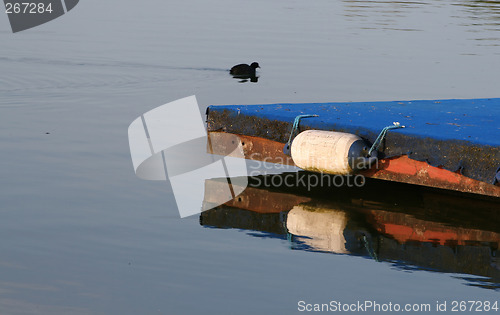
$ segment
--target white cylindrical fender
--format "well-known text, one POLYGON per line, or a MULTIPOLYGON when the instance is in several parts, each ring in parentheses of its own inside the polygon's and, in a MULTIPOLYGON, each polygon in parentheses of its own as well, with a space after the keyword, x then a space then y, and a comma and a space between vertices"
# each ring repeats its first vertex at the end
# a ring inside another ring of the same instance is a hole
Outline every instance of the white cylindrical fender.
POLYGON ((327 251, 338 253, 348 253, 346 246, 346 240, 344 236, 344 232, 347 224, 347 214, 343 211, 337 210, 305 205, 296 205, 287 215, 287 220, 286 224, 288 232, 294 235, 307 237, 302 241, 316 250, 327 251))
POLYGON ((356 170, 369 167, 375 158, 367 158, 366 155, 367 146, 363 140, 357 135, 347 133, 330 131, 316 130, 307 130, 296 136, 291 145, 291 156, 295 164, 302 169, 315 172, 344 175, 352 173, 356 170))

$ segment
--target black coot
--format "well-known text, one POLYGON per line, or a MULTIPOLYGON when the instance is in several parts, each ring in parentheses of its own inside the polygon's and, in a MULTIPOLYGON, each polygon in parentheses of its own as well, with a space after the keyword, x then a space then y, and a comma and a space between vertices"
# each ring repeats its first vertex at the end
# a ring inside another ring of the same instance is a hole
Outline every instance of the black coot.
POLYGON ((256 72, 256 68, 260 68, 259 64, 257 62, 253 62, 251 65, 245 64, 240 64, 233 66, 230 70, 230 74, 232 75, 239 76, 243 76, 254 77, 256 72))

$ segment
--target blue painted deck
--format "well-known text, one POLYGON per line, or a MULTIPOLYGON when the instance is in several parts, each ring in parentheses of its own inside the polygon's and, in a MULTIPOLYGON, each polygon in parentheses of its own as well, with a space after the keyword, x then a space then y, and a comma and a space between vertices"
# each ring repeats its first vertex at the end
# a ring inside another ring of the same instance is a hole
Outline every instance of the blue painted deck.
POLYGON ((398 121, 407 127, 397 132, 420 137, 429 137, 444 140, 463 140, 485 145, 500 146, 500 97, 491 99, 443 100, 429 100, 378 102, 326 103, 307 103, 259 105, 240 105, 218 106, 215 110, 229 109, 233 111, 236 107, 242 114, 267 118, 271 120, 288 121, 292 122, 297 115, 304 114, 319 114, 317 118, 304 119, 301 124, 316 129, 328 129, 332 127, 341 129, 364 128, 379 131, 384 127, 398 121))
POLYGON ((487 182, 492 182, 500 165, 500 97, 490 99, 466 99, 399 101, 311 103, 252 105, 222 105, 209 107, 209 131, 223 127, 229 132, 262 137, 281 142, 286 142, 290 129, 295 117, 302 114, 316 114, 320 117, 302 119, 300 125, 302 129, 312 129, 333 130, 354 133, 372 143, 383 127, 388 126, 397 121, 407 128, 388 132, 383 153, 388 157, 406 154, 411 158, 454 171, 462 169, 465 176, 487 182))

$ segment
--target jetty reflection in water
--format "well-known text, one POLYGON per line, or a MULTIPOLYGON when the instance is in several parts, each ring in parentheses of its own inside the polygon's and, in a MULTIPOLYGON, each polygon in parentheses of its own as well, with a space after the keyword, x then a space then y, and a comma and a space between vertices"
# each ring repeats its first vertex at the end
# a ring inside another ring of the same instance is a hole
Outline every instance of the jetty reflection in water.
MULTIPOLYGON (((500 236, 499 204, 496 200, 456 194, 428 188, 369 179, 363 187, 344 187, 340 188, 320 187, 310 190, 305 187, 258 187, 261 182, 285 182, 280 180, 266 181, 256 177, 250 179, 248 188, 239 196, 223 205, 204 212, 200 216, 200 225, 213 228, 232 228, 248 230, 250 236, 287 239, 291 249, 363 256, 378 261, 387 261, 404 270, 421 269, 461 274, 468 284, 495 289, 500 289, 500 263, 497 258, 500 236), (474 275, 468 277, 462 274, 474 275)), ((218 191, 226 182, 216 179, 206 181, 205 203, 216 204, 218 191)), ((292 176, 288 174, 266 176, 292 176)))

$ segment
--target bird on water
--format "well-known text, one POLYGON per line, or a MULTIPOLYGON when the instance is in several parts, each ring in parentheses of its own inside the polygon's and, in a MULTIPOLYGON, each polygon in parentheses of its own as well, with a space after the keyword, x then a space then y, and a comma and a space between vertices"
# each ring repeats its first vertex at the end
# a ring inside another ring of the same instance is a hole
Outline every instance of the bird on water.
POLYGON ((230 69, 230 73, 231 75, 240 76, 244 76, 255 77, 256 72, 256 68, 260 68, 259 64, 257 62, 253 62, 251 65, 245 64, 239 64, 234 66, 230 69))

